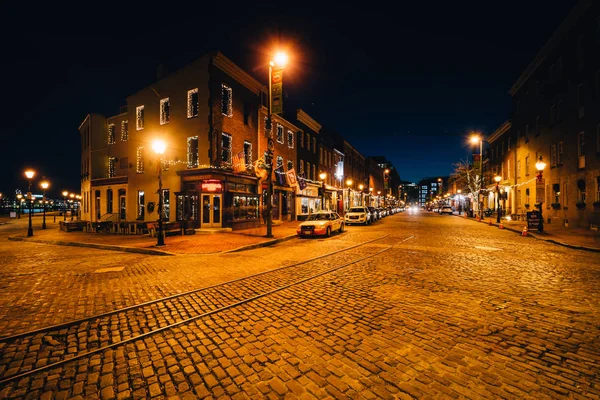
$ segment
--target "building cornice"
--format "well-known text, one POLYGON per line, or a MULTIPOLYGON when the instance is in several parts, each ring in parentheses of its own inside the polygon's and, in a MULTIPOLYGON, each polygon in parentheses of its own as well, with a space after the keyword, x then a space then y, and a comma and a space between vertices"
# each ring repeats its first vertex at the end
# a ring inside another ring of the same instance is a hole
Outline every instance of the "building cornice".
POLYGON ((214 56, 212 61, 215 66, 232 77, 244 86, 255 93, 257 95, 259 94, 264 85, 259 82, 235 64, 221 53, 217 52, 214 56))
POLYGON ((322 127, 319 123, 312 118, 305 112, 301 109, 297 109, 297 119, 308 127, 312 130, 317 133, 319 133, 322 127))
POLYGON ((581 16, 590 8, 594 0, 580 0, 578 3, 561 24, 547 42, 509 90, 509 95, 514 96, 517 92, 533 74, 551 52, 559 46, 561 39, 565 37, 568 32, 576 25, 581 16))
POLYGON ((510 129, 512 125, 511 121, 505 121, 502 125, 495 130, 486 140, 490 144, 496 141, 499 137, 510 129))
POLYGON ((91 114, 87 114, 83 121, 81 123, 79 127, 78 126, 78 130, 81 130, 82 126, 89 120, 87 119, 91 119, 91 114))

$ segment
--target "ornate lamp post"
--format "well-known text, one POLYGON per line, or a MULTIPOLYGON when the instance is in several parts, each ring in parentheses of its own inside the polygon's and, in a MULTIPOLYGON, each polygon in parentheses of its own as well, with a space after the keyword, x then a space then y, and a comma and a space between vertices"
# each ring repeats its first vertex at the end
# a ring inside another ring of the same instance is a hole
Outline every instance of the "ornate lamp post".
POLYGON ((359 184, 359 189, 361 193, 361 204, 359 205, 364 206, 364 194, 363 192, 364 186, 363 184, 359 184))
POLYGON ((75 220, 74 219, 74 206, 75 208, 74 201, 75 195, 74 193, 70 193, 69 196, 71 199, 71 221, 75 220))
POLYGON ((324 182, 327 176, 326 172, 321 172, 319 175, 319 177, 321 181, 321 210, 324 210, 324 205, 325 195, 324 190, 325 192, 325 184, 324 182))
POLYGON ((64 214, 64 219, 62 220, 66 221, 67 203, 67 201, 68 191, 63 191, 62 193, 64 200, 64 211, 63 216, 64 214))
POLYGON ((497 223, 500 223, 500 215, 501 213, 499 204, 500 196, 499 187, 499 183, 502 179, 502 177, 498 175, 494 176, 494 180, 496 183, 495 189, 496 193, 496 205, 497 219, 497 223))
POLYGON ((32 210, 33 196, 31 192, 31 186, 32 180, 35 174, 35 171, 31 170, 26 170, 25 173, 26 178, 27 176, 28 182, 28 192, 27 196, 29 199, 29 223, 27 236, 32 237, 33 235, 32 222, 32 210))
MULTIPOLYGON (((538 172, 536 176, 537 180, 541 182, 542 182, 543 178, 543 171, 545 168, 546 164, 543 160, 541 154, 538 160, 535 165, 538 172)), ((544 228, 543 226, 543 222, 544 220, 542 214, 542 207, 543 201, 542 199, 539 203, 539 217, 540 221, 538 227, 538 232, 542 233, 544 228)), ((536 195, 537 197, 537 193, 536 191, 536 195)))
POLYGON ((369 190, 369 206, 372 206, 372 193, 374 189, 372 188, 374 187, 370 187, 369 190))
POLYGON ((21 201, 23 196, 20 192, 16 197, 17 197, 18 211, 18 217, 20 220, 21 216, 21 201))
POLYGON ((159 196, 158 211, 158 221, 157 242, 157 246, 164 246, 163 227, 162 219, 163 217, 163 202, 162 179, 162 173, 161 156, 164 152, 166 148, 166 143, 161 140, 156 140, 152 143, 152 147, 158 157, 158 192, 159 196))
POLYGON ((353 181, 350 178, 346 180, 346 183, 348 187, 348 210, 351 206, 351 194, 353 181))
POLYGON ((49 182, 47 181, 42 181, 40 184, 43 190, 43 200, 42 198, 43 206, 43 220, 42 229, 46 229, 46 222, 45 218, 46 212, 46 190, 47 190, 49 186, 49 182))

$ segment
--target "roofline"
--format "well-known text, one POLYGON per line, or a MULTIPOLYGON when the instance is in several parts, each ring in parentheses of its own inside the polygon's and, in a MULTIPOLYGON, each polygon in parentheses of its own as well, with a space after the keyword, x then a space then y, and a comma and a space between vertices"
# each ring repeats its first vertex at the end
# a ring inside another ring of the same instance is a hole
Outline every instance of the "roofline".
POLYGON ((311 129, 317 133, 319 133, 322 127, 322 125, 320 124, 306 113, 306 112, 301 109, 297 109, 297 117, 296 115, 297 120, 301 122, 311 129))
POLYGON ((88 113, 78 128, 78 130, 81 130, 81 127, 85 124, 88 119, 91 119, 91 114, 88 113))
POLYGON ((490 135, 488 137, 486 140, 490 144, 494 142, 503 134, 509 130, 512 126, 512 122, 509 120, 507 120, 490 135))
POLYGON ((213 57, 212 63, 218 68, 229 75, 235 79, 244 86, 258 95, 264 86, 264 85, 251 76, 238 66, 220 52, 217 52, 213 57))
POLYGON ((593 0, 580 0, 578 3, 559 26, 547 42, 538 53, 534 59, 527 67, 510 89, 509 94, 513 97, 517 92, 533 74, 551 52, 558 46, 560 41, 573 26, 575 26, 578 20, 592 4, 593 0))

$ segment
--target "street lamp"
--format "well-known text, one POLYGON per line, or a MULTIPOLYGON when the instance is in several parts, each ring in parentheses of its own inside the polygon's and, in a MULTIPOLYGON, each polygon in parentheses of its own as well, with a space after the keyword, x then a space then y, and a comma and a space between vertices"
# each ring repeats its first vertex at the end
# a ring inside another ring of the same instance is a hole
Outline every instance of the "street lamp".
POLYGON ((482 155, 483 139, 481 136, 477 135, 473 135, 470 140, 472 144, 476 144, 479 143, 480 147, 479 157, 480 171, 480 180, 478 187, 479 187, 478 194, 478 206, 479 210, 480 218, 482 218, 483 214, 482 214, 481 199, 481 189, 483 185, 483 164, 482 155))
POLYGON ((364 186, 363 184, 359 184, 359 189, 361 193, 361 206, 364 206, 364 194, 363 192, 364 186))
POLYGON ((16 196, 18 200, 17 203, 19 208, 18 209, 18 217, 20 220, 21 216, 21 200, 23 196, 20 193, 16 196))
POLYGON ((327 175, 326 172, 321 172, 319 175, 319 177, 321 181, 322 186, 321 189, 321 201, 322 199, 321 206, 321 210, 324 210, 324 193, 325 185, 324 181, 325 181, 327 175))
POLYGON ((75 195, 74 193, 70 193, 69 196, 71 199, 71 205, 72 203, 71 210, 71 221, 75 220, 74 219, 74 201, 75 195))
POLYGON ((49 186, 49 182, 47 181, 42 181, 40 184, 43 190, 43 220, 42 229, 46 229, 46 222, 45 218, 46 212, 46 190, 47 190, 49 186))
POLYGON ((35 174, 35 171, 31 170, 26 170, 25 173, 26 178, 27 176, 28 182, 28 193, 27 195, 29 199, 29 224, 27 236, 29 237, 33 236, 32 221, 32 208, 33 198, 31 190, 31 181, 35 174))
POLYGON ((62 193, 64 200, 64 214, 63 212, 64 217, 64 221, 66 221, 67 204, 67 200, 66 199, 68 195, 68 191, 63 191, 62 193))
POLYGON ((158 158, 158 192, 159 196, 158 211, 158 217, 157 246, 164 246, 163 227, 162 219, 163 217, 163 202, 162 179, 162 173, 161 156, 164 152, 166 148, 166 143, 161 140, 156 140, 152 142, 152 147, 158 158))
MULTIPOLYGON (((538 160, 535 165, 538 172, 536 176, 537 180, 540 182, 544 181, 543 180, 543 171, 546 165, 546 164, 543 160, 541 154, 538 160)), ((542 233, 544 228, 543 225, 542 207, 543 199, 539 201, 539 219, 538 232, 542 233)), ((536 191, 536 195, 537 197, 537 193, 536 191)))
POLYGON ((494 176, 494 180, 496 183, 496 203, 497 219, 497 223, 500 223, 500 213, 501 213, 500 209, 500 205, 499 199, 500 201, 499 183, 502 179, 502 177, 498 175, 494 176))
POLYGON ((348 187, 348 210, 351 206, 351 190, 353 182, 350 178, 346 180, 346 183, 348 187))
POLYGON ((272 229, 273 221, 272 210, 273 184, 272 180, 273 162, 273 155, 274 145, 272 127, 272 116, 273 98, 272 83, 273 67, 277 66, 279 70, 284 68, 287 63, 288 59, 287 55, 281 51, 275 54, 274 61, 269 61, 269 88, 268 93, 269 97, 268 102, 268 112, 265 130, 268 137, 267 144, 267 158, 266 162, 267 166, 267 179, 268 181, 266 205, 267 219, 267 229, 266 238, 273 238, 272 229))

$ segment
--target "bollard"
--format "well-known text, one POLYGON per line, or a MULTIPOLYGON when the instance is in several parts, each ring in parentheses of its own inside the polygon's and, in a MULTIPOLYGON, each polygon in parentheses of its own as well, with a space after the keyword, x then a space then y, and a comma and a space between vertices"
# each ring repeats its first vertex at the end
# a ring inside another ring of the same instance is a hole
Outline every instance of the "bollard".
POLYGON ((527 231, 527 226, 524 226, 522 233, 522 236, 527 236, 528 230, 527 231))
POLYGON ((499 229, 504 229, 502 222, 500 222, 499 227, 499 229))

